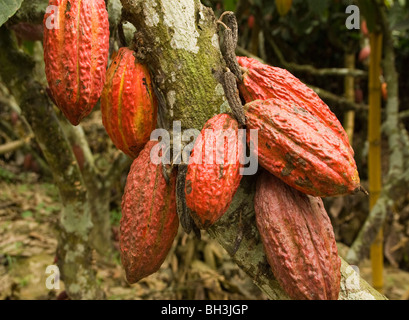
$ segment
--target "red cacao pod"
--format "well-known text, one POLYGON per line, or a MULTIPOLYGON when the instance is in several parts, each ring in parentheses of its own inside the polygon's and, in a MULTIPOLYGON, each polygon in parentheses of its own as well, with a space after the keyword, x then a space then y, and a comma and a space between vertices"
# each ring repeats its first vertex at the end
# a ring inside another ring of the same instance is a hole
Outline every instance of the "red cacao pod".
POLYGON ((108 70, 105 84, 101 97, 101 108, 103 124, 108 134, 116 147, 132 158, 136 158, 138 154, 150 137, 151 132, 155 129, 157 120, 157 100, 154 93, 151 79, 147 67, 136 60, 133 50, 125 47, 119 49, 112 62, 108 70))
POLYGON ((126 276, 129 283, 134 283, 145 277, 154 273, 159 269, 166 257, 177 234, 179 222, 176 210, 175 186, 176 180, 176 175, 172 174, 168 185, 163 176, 162 164, 158 165, 151 161, 150 152, 157 142, 149 141, 139 155, 133 162, 127 180, 122 200, 122 215, 120 223, 120 247, 122 264, 126 272, 126 276))
POLYGON ((285 69, 274 67, 261 63, 255 59, 244 57, 237 57, 240 66, 247 70, 243 76, 243 82, 239 84, 239 89, 246 103, 256 100, 266 100, 270 98, 276 98, 289 103, 294 103, 308 111, 319 119, 335 132, 345 144, 353 156, 354 152, 349 143, 349 139, 343 127, 335 115, 316 93, 285 69))
POLYGON ((307 300, 333 300, 338 299, 341 275, 340 269, 341 263, 338 253, 332 226, 321 199, 317 197, 308 196, 290 187, 269 173, 265 171, 258 178, 254 203, 257 227, 260 233, 267 259, 278 282, 292 299, 307 300))
POLYGON ((195 142, 189 162, 186 177, 185 190, 186 204, 191 210, 192 217, 196 224, 200 228, 205 229, 212 225, 226 212, 240 183, 242 176, 240 173, 240 157, 244 151, 244 142, 240 138, 238 132, 238 122, 227 114, 220 114, 207 121, 195 142))
POLYGON ((294 104, 273 98, 264 101, 256 100, 245 105, 247 123, 247 129, 258 129, 258 142, 254 141, 254 137, 247 132, 247 141, 253 143, 260 165, 291 186, 307 194, 321 197, 342 195, 356 192, 360 190, 360 181, 355 161, 339 137, 316 117, 304 109, 294 104))
POLYGON ((68 120, 74 125, 78 125, 81 120, 90 113, 100 97, 104 82, 108 58, 109 40, 109 22, 104 0, 90 0, 86 1, 74 0, 49 0, 49 6, 56 6, 56 12, 46 13, 44 17, 44 52, 45 70, 47 79, 53 99, 68 120))

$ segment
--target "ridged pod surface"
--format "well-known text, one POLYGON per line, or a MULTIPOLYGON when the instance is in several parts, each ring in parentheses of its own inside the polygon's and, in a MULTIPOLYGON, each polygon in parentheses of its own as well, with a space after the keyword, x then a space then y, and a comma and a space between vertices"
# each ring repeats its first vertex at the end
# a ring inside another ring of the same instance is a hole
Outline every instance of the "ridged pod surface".
POLYGON ((238 132, 238 125, 237 121, 227 114, 220 114, 207 121, 203 128, 194 145, 188 166, 185 185, 185 194, 187 207, 191 210, 192 217, 199 228, 206 229, 217 221, 227 210, 240 183, 242 176, 240 173, 240 157, 244 151, 244 142, 241 138, 238 132))
POLYGON ((247 132, 247 141, 255 145, 254 151, 257 155, 260 165, 292 187, 307 194, 321 197, 342 195, 356 192, 360 190, 360 181, 355 161, 339 137, 316 117, 304 109, 292 103, 282 101, 278 99, 270 99, 266 100, 256 100, 245 105, 247 129, 258 129, 258 142, 254 141, 254 137, 247 132))
POLYGON ((247 70, 243 76, 243 82, 239 84, 239 89, 246 103, 256 100, 266 100, 271 98, 275 98, 290 103, 294 103, 308 111, 319 119, 335 132, 335 133, 343 142, 351 154, 354 155, 354 151, 350 145, 348 136, 336 116, 314 91, 308 87, 297 78, 285 69, 270 66, 262 63, 254 59, 245 57, 237 57, 239 65, 247 70))
POLYGON ((104 0, 49 0, 49 6, 54 6, 51 12, 47 12, 44 17, 44 38, 43 43, 44 49, 45 72, 53 100, 69 121, 74 125, 78 125, 80 121, 92 111, 100 96, 104 83, 108 58, 109 40, 109 22, 104 0))
POLYGON ((341 274, 340 270, 341 264, 331 222, 325 210, 322 200, 318 197, 308 196, 290 187, 269 173, 264 171, 258 178, 254 204, 257 227, 260 233, 267 259, 277 280, 283 289, 292 299, 305 300, 335 300, 339 297, 341 274))
POLYGON ((134 51, 125 47, 121 47, 111 63, 107 73, 106 82, 101 97, 101 108, 103 124, 108 134, 116 147, 132 158, 136 158, 141 150, 149 139, 151 132, 155 129, 157 122, 157 100, 155 96, 149 71, 146 66, 138 62, 134 55, 134 51))
POLYGON ((122 200, 122 215, 120 223, 120 247, 122 264, 126 272, 126 276, 129 283, 133 283, 158 271, 168 253, 177 234, 179 222, 176 210, 175 185, 176 181, 176 175, 172 174, 168 185, 163 176, 162 165, 157 165, 151 162, 150 153, 157 142, 149 141, 138 157, 134 161, 129 172, 122 200))

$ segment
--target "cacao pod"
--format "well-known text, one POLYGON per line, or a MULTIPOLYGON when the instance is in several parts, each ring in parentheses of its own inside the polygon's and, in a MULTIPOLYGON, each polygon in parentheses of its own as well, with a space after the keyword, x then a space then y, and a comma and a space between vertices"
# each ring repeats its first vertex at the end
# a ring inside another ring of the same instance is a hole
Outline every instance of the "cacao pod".
POLYGON ((295 104, 272 98, 264 101, 256 100, 245 105, 247 123, 247 129, 258 129, 258 141, 247 132, 247 141, 255 146, 254 151, 257 155, 260 165, 291 186, 307 194, 320 197, 341 195, 358 192, 360 188, 360 181, 355 161, 353 157, 338 136, 317 118, 306 110, 295 104))
POLYGON ((265 171, 258 178, 254 203, 257 227, 260 233, 267 259, 272 271, 280 285, 292 299, 305 300, 333 300, 338 299, 341 275, 340 269, 341 264, 331 223, 320 198, 308 196, 290 187, 269 173, 265 171))
POLYGON ((138 157, 133 162, 127 180, 122 200, 122 216, 120 222, 120 240, 121 262, 126 272, 126 276, 129 283, 134 283, 147 276, 154 273, 159 269, 166 257, 177 234, 179 222, 176 211, 175 189, 176 175, 172 174, 168 185, 163 176, 162 164, 157 165, 151 162, 150 153, 157 142, 149 141, 138 157))
POLYGON ((246 69, 245 73, 243 76, 243 82, 239 84, 239 89, 246 103, 256 100, 266 100, 270 98, 276 98, 290 103, 294 103, 300 107, 308 111, 319 119, 335 132, 340 138, 353 156, 354 152, 349 143, 349 139, 343 127, 335 115, 314 91, 301 82, 301 81, 286 70, 279 68, 266 65, 254 59, 245 57, 237 57, 240 66, 246 69))
POLYGON ((136 158, 138 154, 150 137, 151 132, 155 129, 157 121, 157 100, 154 93, 151 79, 147 67, 136 60, 133 50, 123 47, 118 52, 113 59, 107 73, 106 80, 101 97, 101 108, 103 124, 108 134, 116 147, 132 158, 136 158))
POLYGON ((227 210, 240 183, 242 177, 240 173, 240 157, 244 151, 244 144, 243 139, 240 139, 238 132, 238 122, 227 114, 220 114, 207 121, 195 142, 189 161, 186 178, 185 189, 186 203, 190 210, 193 219, 199 228, 206 229, 217 221, 227 210))
POLYGON ((292 4, 292 0, 275 0, 275 2, 276 8, 280 16, 284 16, 288 13, 291 8, 292 4))
POLYGON ((58 9, 44 15, 44 50, 45 72, 53 99, 58 107, 73 125, 78 125, 80 121, 92 111, 100 96, 104 83, 108 58, 109 40, 109 22, 104 0, 90 0, 86 1, 74 0, 50 0, 48 5, 58 9))

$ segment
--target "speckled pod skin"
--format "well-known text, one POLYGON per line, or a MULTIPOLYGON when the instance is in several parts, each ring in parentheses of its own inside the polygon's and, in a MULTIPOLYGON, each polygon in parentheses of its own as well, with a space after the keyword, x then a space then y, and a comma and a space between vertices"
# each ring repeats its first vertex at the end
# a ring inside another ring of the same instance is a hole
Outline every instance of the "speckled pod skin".
POLYGON ((158 271, 168 253, 177 234, 179 222, 176 210, 175 188, 176 174, 172 174, 169 185, 167 185, 162 172, 162 165, 157 165, 151 162, 150 155, 151 149, 157 142, 149 141, 138 157, 134 161, 129 172, 122 200, 122 215, 120 223, 120 240, 121 262, 126 272, 126 276, 129 283, 133 283, 158 271))
POLYGON ((332 226, 321 199, 317 197, 308 196, 290 187, 269 173, 264 171, 258 178, 254 203, 257 227, 260 233, 267 259, 277 280, 282 288, 292 299, 303 300, 335 300, 339 297, 341 274, 340 270, 341 262, 338 253, 332 226))
MULTIPOLYGON (((260 165, 289 185, 298 190, 310 195, 322 197, 343 195, 360 191, 360 181, 355 161, 353 157, 339 137, 325 124, 309 112, 293 103, 286 102, 276 99, 256 100, 245 105, 247 129, 258 129, 258 145, 255 149, 260 165)), ((247 135, 248 144, 251 138, 248 130, 247 135)))
POLYGON ((266 100, 270 98, 275 98, 290 103, 296 103, 299 107, 308 111, 319 119, 333 131, 341 140, 345 145, 349 152, 354 156, 354 151, 350 145, 348 137, 343 127, 335 115, 316 93, 289 72, 287 70, 263 64, 254 59, 245 57, 238 57, 238 62, 241 67, 245 68, 246 72, 243 76, 243 82, 239 84, 239 89, 246 103, 256 100, 266 100))
POLYGON ((53 100, 69 121, 74 125, 78 125, 82 119, 90 113, 100 97, 104 83, 108 58, 109 40, 109 22, 104 0, 50 0, 49 5, 58 6, 58 14, 53 12, 44 14, 44 38, 43 42, 44 50, 45 72, 53 100), (46 23, 57 23, 49 15, 58 17, 58 28, 48 28, 46 23))
POLYGON ((151 79, 147 67, 136 60, 134 55, 134 51, 125 47, 121 47, 114 58, 108 70, 106 81, 101 98, 101 108, 103 124, 108 134, 116 147, 132 158, 136 158, 141 150, 149 139, 152 131, 156 128, 157 118, 157 100, 154 93, 151 79))
POLYGON ((238 125, 237 121, 227 114, 220 114, 207 121, 195 143, 189 162, 186 178, 185 189, 186 203, 191 212, 192 217, 198 227, 204 229, 208 228, 218 220, 227 210, 240 183, 242 176, 240 173, 240 156, 244 151, 244 144, 238 135, 238 125), (224 135, 225 135, 224 145, 215 143, 224 135), (212 159, 205 158, 212 153, 212 159), (223 159, 216 155, 224 155, 223 159))

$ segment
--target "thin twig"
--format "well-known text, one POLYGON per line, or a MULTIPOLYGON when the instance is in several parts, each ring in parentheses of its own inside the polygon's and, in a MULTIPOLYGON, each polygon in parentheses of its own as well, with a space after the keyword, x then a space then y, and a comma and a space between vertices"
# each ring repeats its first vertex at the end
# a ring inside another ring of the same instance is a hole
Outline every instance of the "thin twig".
POLYGON ((271 37, 267 37, 267 40, 273 49, 277 57, 282 65, 287 69, 298 72, 305 72, 313 75, 320 76, 339 76, 343 77, 347 76, 358 77, 367 77, 367 73, 368 72, 356 69, 340 68, 326 68, 318 69, 310 65, 299 65, 291 62, 287 62, 284 57, 282 53, 271 37))
POLYGON ((334 103, 343 109, 343 111, 350 110, 358 111, 363 110, 368 110, 368 106, 364 104, 358 104, 354 103, 343 97, 341 97, 323 89, 310 85, 307 86, 311 88, 311 89, 315 91, 323 100, 325 100, 333 105, 334 103))
POLYGON ((1 145, 0 146, 0 155, 11 152, 17 150, 23 146, 26 142, 22 140, 16 140, 18 141, 14 141, 1 145))

